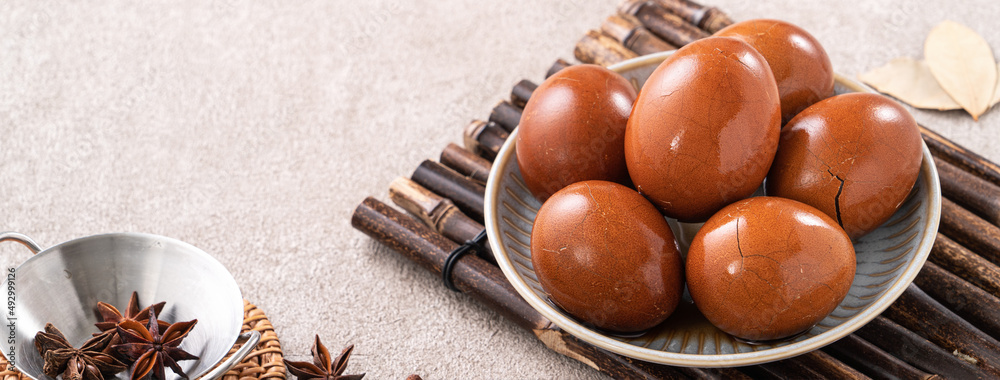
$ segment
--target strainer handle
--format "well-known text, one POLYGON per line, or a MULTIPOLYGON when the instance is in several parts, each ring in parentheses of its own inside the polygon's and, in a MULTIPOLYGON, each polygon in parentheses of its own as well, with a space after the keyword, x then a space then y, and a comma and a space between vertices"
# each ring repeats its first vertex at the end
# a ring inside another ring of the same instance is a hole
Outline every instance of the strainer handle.
POLYGON ((254 330, 245 333, 241 333, 237 341, 237 345, 242 341, 242 345, 235 353, 199 379, 214 380, 222 377, 226 372, 244 359, 258 344, 261 337, 260 332, 254 330))
POLYGON ((0 232, 0 242, 7 241, 14 241, 20 243, 25 246, 32 251, 32 254, 36 254, 42 250, 37 243, 27 236, 23 234, 10 231, 5 232, 0 232))

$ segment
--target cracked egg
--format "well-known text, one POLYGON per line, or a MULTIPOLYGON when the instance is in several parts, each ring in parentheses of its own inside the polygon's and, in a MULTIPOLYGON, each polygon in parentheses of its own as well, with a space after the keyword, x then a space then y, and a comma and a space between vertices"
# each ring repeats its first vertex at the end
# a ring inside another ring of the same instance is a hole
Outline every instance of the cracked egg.
POLYGON ((668 224, 656 208, 634 190, 615 183, 595 180, 575 183, 557 192, 544 203, 538 212, 531 238, 532 262, 541 285, 548 293, 551 301, 577 318, 602 329, 620 332, 634 332, 646 330, 661 323, 672 313, 678 304, 683 288, 682 262, 674 236, 668 224))
POLYGON ((820 209, 840 224, 852 239, 857 239, 885 223, 902 205, 916 182, 922 161, 922 142, 915 120, 902 106, 885 96, 871 93, 850 93, 835 96, 816 103, 791 120, 782 132, 777 154, 766 181, 766 194, 794 199, 820 209))
POLYGON ((686 222, 701 222, 726 205, 749 196, 762 184, 776 152, 781 125, 781 116, 777 86, 766 60, 748 44, 737 39, 710 37, 692 43, 678 50, 659 65, 646 81, 637 98, 625 133, 625 155, 628 171, 638 191, 649 199, 667 216, 686 222))
POLYGON ((733 336, 749 341, 768 341, 785 338, 806 331, 832 312, 848 293, 856 270, 855 250, 850 239, 834 220, 819 210, 800 202, 776 197, 753 197, 727 206, 711 217, 697 233, 687 253, 686 269, 688 288, 695 305, 712 324, 733 336))
MULTIPOLYGON (((923 160, 911 195, 886 223, 852 243, 856 254, 856 272, 848 293, 832 312, 804 332, 782 339, 750 344, 715 327, 693 304, 687 292, 683 294, 675 310, 665 321, 637 335, 612 334, 580 319, 553 303, 549 293, 542 287, 532 253, 534 226, 542 204, 526 187, 519 169, 517 153, 520 147, 515 137, 520 131, 515 130, 497 155, 486 189, 485 220, 490 243, 499 265, 510 283, 529 305, 558 327, 583 341, 605 350, 647 362, 689 367, 727 367, 757 364, 788 358, 820 348, 848 335, 883 312, 911 283, 930 253, 939 223, 941 202, 940 185, 930 151, 920 142, 923 160)), ((609 68, 642 87, 662 62, 676 52, 664 52, 619 63, 609 68)), ((835 90, 838 94, 873 91, 848 77, 835 75, 835 90)), ((684 236, 701 227, 697 224, 680 223, 668 218, 681 246, 682 256, 685 249, 684 236)), ((696 171, 678 179, 683 185, 695 182, 704 173, 696 171)), ((744 231, 740 224, 740 242, 743 243, 744 231)))

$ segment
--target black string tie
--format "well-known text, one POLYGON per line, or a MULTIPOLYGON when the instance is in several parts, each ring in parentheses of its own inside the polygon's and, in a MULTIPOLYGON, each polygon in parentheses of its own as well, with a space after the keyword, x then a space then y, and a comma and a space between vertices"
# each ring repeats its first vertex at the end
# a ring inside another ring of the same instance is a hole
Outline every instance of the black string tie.
POLYGON ((486 230, 484 229, 472 239, 467 241, 463 244, 452 251, 448 256, 442 268, 442 278, 445 286, 449 289, 456 292, 461 292, 455 286, 452 280, 452 272, 455 265, 460 258, 474 251, 483 251, 484 244, 486 240, 487 236, 486 230))

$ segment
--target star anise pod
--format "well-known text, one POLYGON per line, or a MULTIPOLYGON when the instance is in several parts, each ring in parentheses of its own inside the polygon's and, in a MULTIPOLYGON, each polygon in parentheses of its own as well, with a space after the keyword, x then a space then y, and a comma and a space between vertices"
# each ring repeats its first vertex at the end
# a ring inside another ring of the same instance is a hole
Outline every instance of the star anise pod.
POLYGON ((124 370, 128 367, 113 357, 102 352, 113 337, 109 334, 102 334, 86 341, 80 349, 74 348, 57 328, 50 323, 45 325, 45 331, 36 333, 34 341, 34 345, 44 359, 43 372, 47 375, 54 378, 61 373, 63 380, 103 380, 105 376, 112 376, 124 370))
POLYGON ((317 334, 312 350, 314 363, 304 362, 299 362, 284 360, 284 362, 289 371, 300 380, 318 379, 329 380, 361 380, 366 374, 354 375, 342 375, 345 370, 354 347, 353 345, 346 347, 336 359, 331 360, 331 356, 326 347, 322 344, 317 334))
POLYGON ((177 347, 197 323, 197 319, 190 321, 171 324, 161 335, 155 314, 150 310, 146 327, 133 320, 122 321, 117 327, 118 334, 124 343, 112 347, 122 355, 134 361, 132 368, 132 380, 144 379, 150 376, 156 379, 165 380, 165 366, 169 366, 173 372, 185 379, 189 378, 176 362, 184 360, 194 360, 199 358, 177 347))
POLYGON ((101 331, 115 330, 118 325, 123 321, 128 320, 133 320, 143 325, 147 324, 151 310, 155 315, 159 315, 166 302, 162 302, 148 306, 140 311, 137 291, 133 292, 124 314, 112 305, 99 301, 96 308, 103 321, 94 324, 101 331))

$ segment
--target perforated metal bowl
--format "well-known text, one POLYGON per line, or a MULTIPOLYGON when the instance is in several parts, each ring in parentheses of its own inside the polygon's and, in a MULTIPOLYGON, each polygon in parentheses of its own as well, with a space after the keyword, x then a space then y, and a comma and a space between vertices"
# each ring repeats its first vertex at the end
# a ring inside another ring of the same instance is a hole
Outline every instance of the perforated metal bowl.
MULTIPOLYGON (((13 308, 8 305, 0 316, 0 322, 3 326, 3 354, 21 371, 33 379, 52 379, 42 373, 43 361, 33 344, 34 335, 51 322, 64 333, 70 343, 78 347, 97 332, 95 306, 100 300, 124 310, 133 291, 137 292, 143 306, 164 300, 166 304, 158 318, 171 323, 199 319, 197 324, 180 346, 201 359, 178 362, 190 378, 216 379, 246 356, 259 341, 260 335, 256 331, 241 335, 243 319, 243 299, 235 280, 222 264, 200 249, 178 240, 150 234, 122 233, 98 235, 72 240, 44 250, 23 234, 0 232, 0 241, 9 240, 20 242, 36 254, 16 268, 15 273, 6 272, 9 301, 13 301, 13 308), (223 362, 224 357, 238 340, 244 342, 239 351, 223 362)), ((118 375, 118 379, 128 379, 127 371, 118 375)), ((167 370, 168 377, 180 377, 167 370)))

